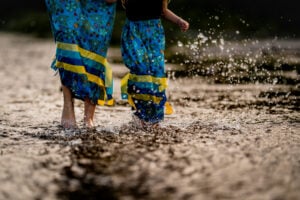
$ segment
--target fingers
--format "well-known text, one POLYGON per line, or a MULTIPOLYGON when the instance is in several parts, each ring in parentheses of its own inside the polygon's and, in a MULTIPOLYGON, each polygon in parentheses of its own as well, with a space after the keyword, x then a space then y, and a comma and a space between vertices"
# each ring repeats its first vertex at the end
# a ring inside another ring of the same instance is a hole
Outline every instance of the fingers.
POLYGON ((178 19, 178 24, 182 32, 183 31, 184 32, 188 30, 189 28, 189 23, 186 21, 182 19, 180 19, 179 21, 178 19))

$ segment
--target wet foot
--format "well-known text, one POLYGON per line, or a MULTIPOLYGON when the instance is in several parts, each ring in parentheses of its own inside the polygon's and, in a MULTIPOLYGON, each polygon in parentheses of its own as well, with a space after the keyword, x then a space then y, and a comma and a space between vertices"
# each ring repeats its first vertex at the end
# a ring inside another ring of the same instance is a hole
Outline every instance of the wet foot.
POLYGON ((96 107, 96 105, 92 103, 89 99, 85 99, 84 104, 84 127, 88 129, 93 129, 94 127, 94 115, 96 107))
POLYGON ((62 127, 68 129, 73 129, 77 128, 75 116, 74 105, 73 99, 71 93, 71 92, 67 87, 63 86, 62 87, 64 99, 63 109, 62 113, 61 122, 62 127))
POLYGON ((62 110, 61 124, 63 128, 70 129, 77 128, 75 116, 73 105, 73 103, 70 104, 72 105, 67 105, 67 103, 64 103, 63 112, 62 110))
POLYGON ((132 118, 132 122, 131 122, 132 124, 135 128, 147 131, 150 131, 154 129, 160 128, 160 124, 158 123, 153 123, 147 122, 139 118, 135 115, 133 115, 132 118))
POLYGON ((93 129, 94 127, 94 123, 92 119, 84 119, 84 127, 88 129, 93 129))
POLYGON ((72 121, 74 120, 69 120, 63 119, 61 121, 61 126, 66 129, 76 129, 77 127, 76 122, 72 121))

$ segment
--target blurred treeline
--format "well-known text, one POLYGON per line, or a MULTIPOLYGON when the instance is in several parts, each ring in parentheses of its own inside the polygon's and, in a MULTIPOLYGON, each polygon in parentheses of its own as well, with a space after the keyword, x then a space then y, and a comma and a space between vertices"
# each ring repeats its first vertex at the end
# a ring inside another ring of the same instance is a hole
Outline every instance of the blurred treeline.
MULTIPOLYGON (((191 25, 191 30, 187 33, 181 34, 178 27, 166 21, 164 23, 167 36, 167 42, 171 43, 179 39, 183 40, 194 36, 200 32, 211 37, 222 37, 229 40, 248 38, 275 38, 273 37, 288 39, 300 37, 300 17, 296 0, 253 0, 249 1, 235 0, 170 0, 169 8, 179 15, 188 20, 191 25)), ((1 0, 0 5, 0 31, 11 31, 32 34, 39 37, 51 37, 51 32, 45 5, 43 0, 1 0)), ((121 28, 125 18, 124 12, 119 2, 118 6, 117 13, 112 41, 113 44, 118 44, 121 32, 121 28)))

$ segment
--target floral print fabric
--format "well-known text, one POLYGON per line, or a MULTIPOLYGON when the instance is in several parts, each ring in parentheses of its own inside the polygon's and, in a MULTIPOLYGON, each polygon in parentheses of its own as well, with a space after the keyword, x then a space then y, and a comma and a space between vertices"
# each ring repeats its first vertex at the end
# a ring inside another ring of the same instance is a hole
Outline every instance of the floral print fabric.
POLYGON ((62 84, 70 89, 75 98, 82 99, 89 98, 93 103, 102 105, 105 104, 113 104, 112 97, 112 71, 106 59, 108 47, 110 42, 115 14, 116 4, 109 4, 102 0, 45 0, 49 15, 52 30, 57 47, 55 59, 52 65, 54 69, 58 68, 62 84))
POLYGON ((134 21, 126 20, 122 33, 122 53, 123 61, 130 71, 130 72, 122 81, 122 98, 127 98, 132 107, 135 109, 135 114, 141 119, 147 122, 156 123, 164 119, 164 107, 166 100, 165 90, 167 86, 167 80, 164 65, 164 59, 165 39, 163 27, 160 19, 151 19, 153 20, 134 21))

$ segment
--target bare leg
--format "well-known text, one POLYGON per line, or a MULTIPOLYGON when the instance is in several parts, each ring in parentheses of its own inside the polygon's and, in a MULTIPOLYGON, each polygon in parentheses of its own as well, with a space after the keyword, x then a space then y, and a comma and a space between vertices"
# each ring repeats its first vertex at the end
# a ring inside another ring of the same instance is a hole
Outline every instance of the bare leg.
POLYGON ((63 111, 62 110, 61 125, 65 128, 75 128, 77 127, 76 122, 74 108, 74 104, 72 96, 70 89, 62 85, 63 96, 64 100, 63 111))
POLYGON ((94 126, 94 121, 93 123, 95 110, 96 109, 96 105, 92 103, 89 99, 85 99, 84 104, 84 123, 85 127, 89 128, 93 128, 94 126))

